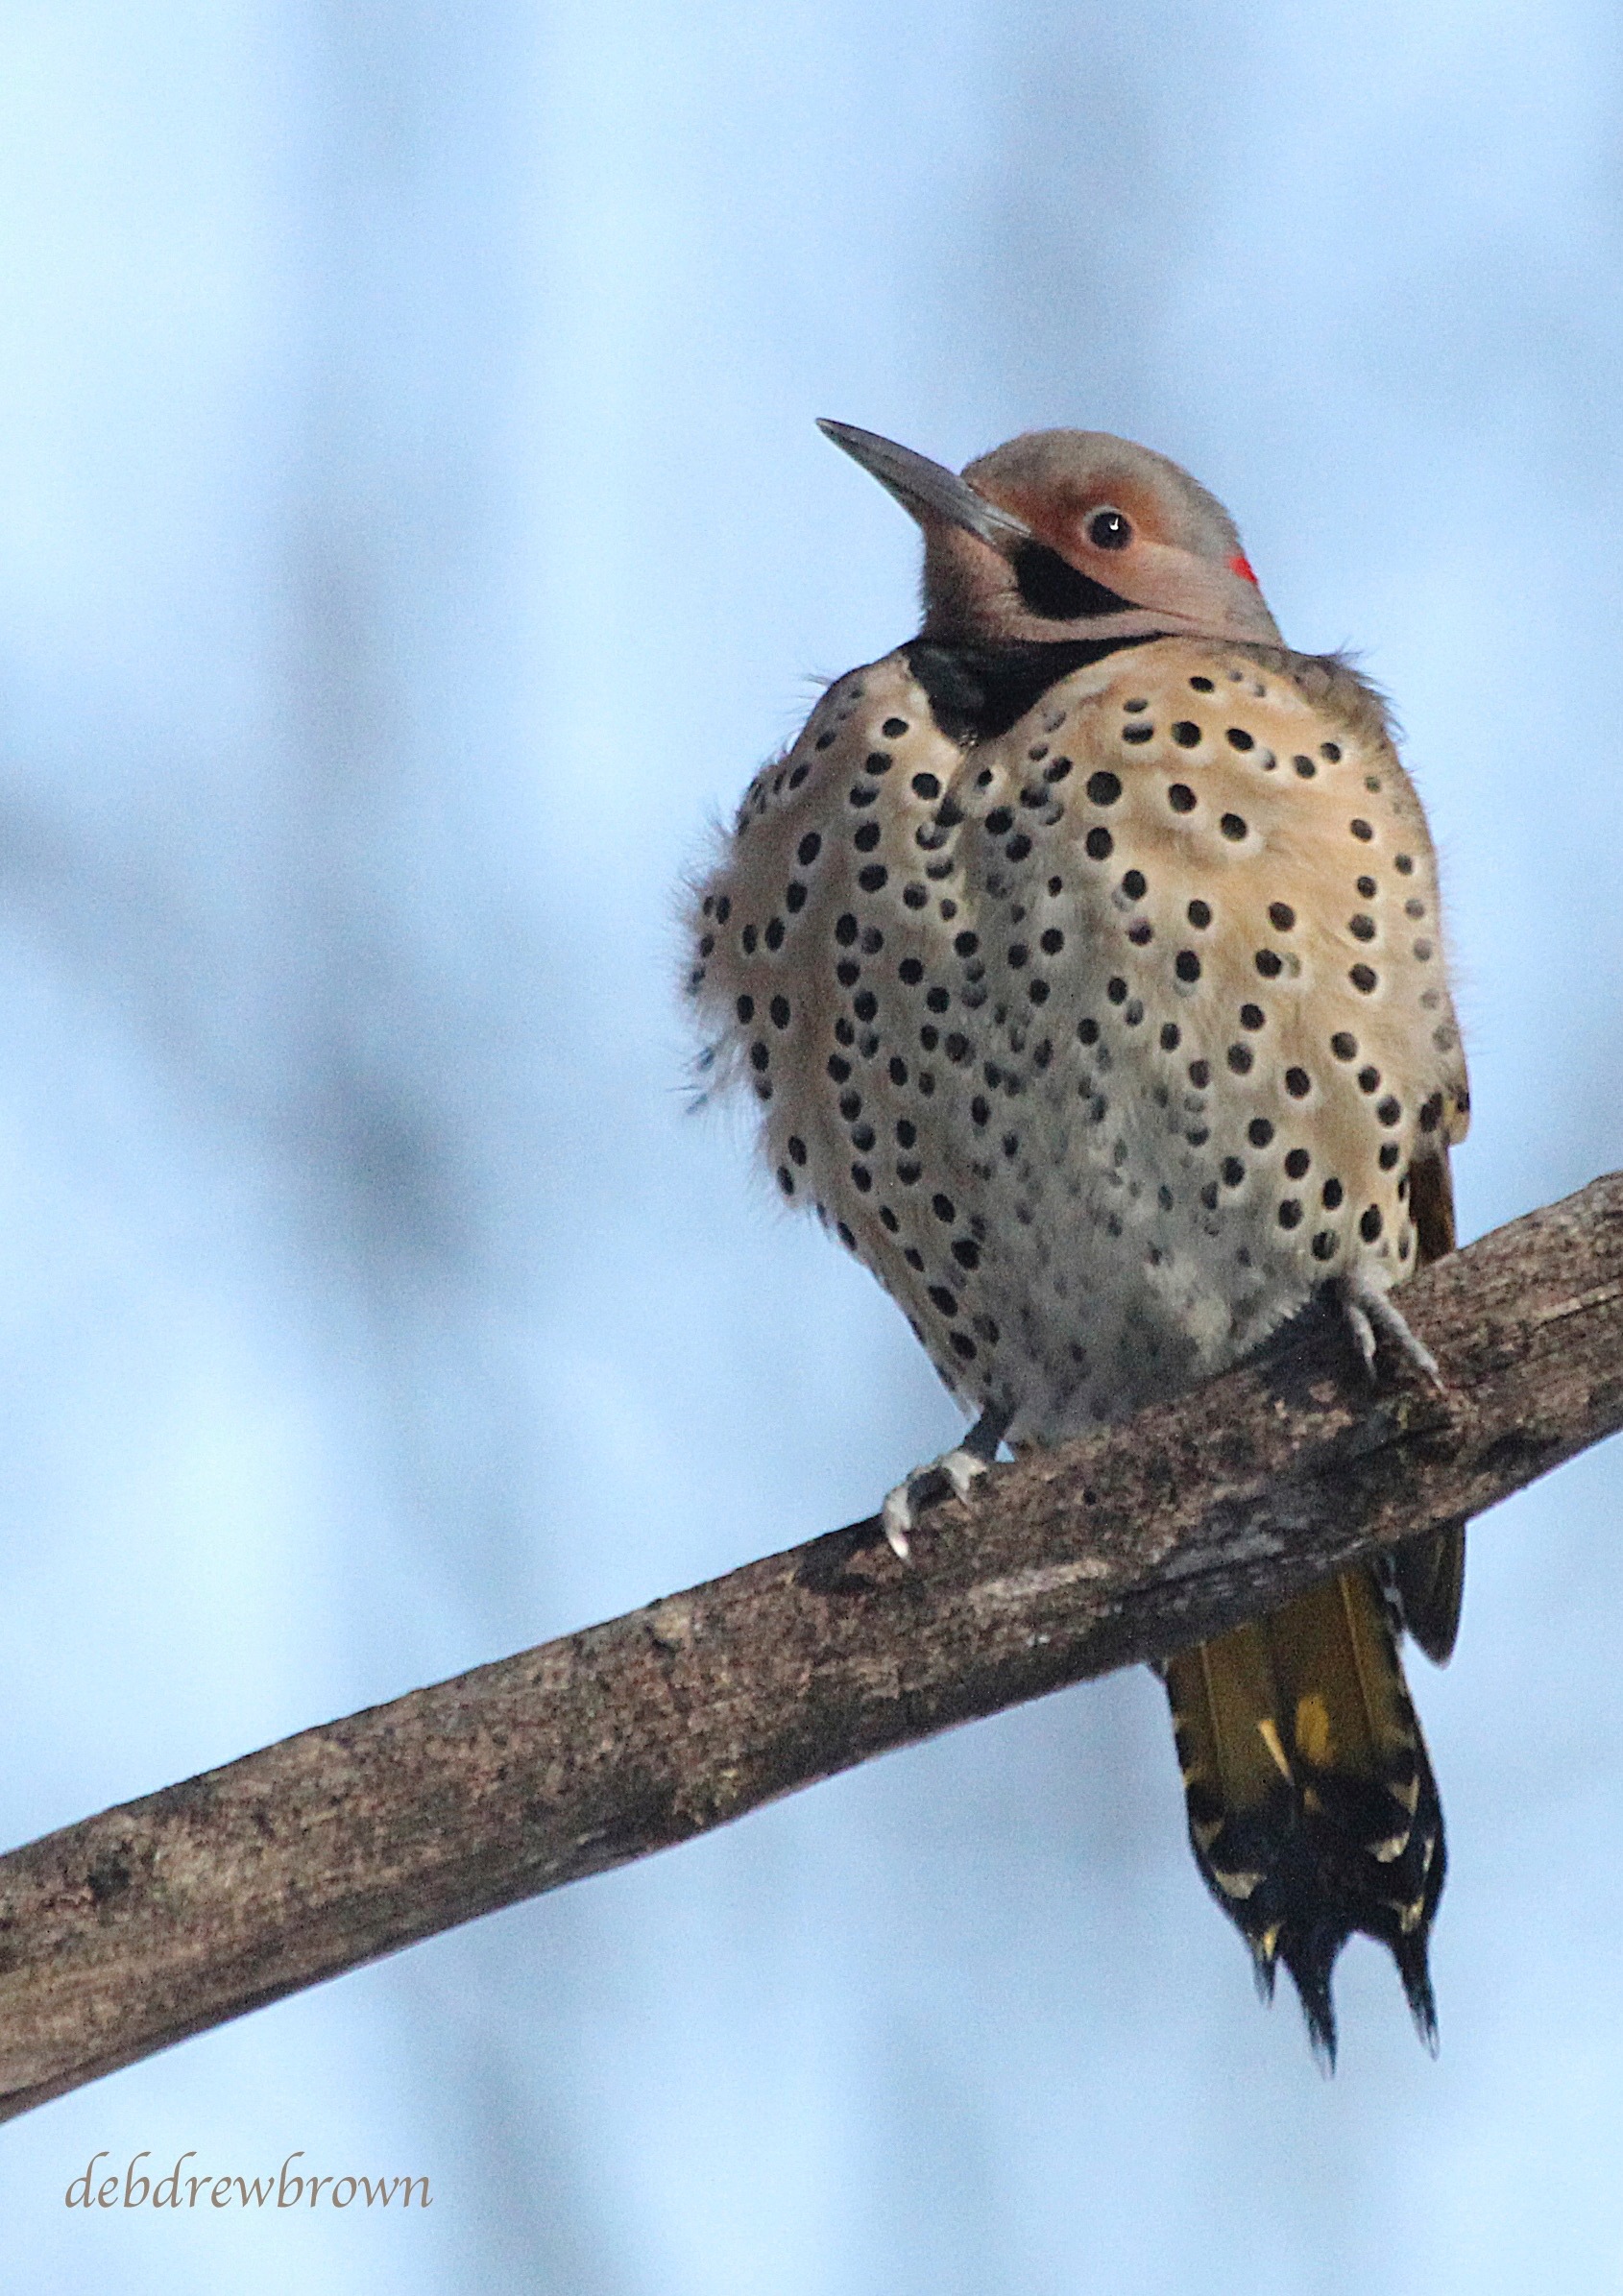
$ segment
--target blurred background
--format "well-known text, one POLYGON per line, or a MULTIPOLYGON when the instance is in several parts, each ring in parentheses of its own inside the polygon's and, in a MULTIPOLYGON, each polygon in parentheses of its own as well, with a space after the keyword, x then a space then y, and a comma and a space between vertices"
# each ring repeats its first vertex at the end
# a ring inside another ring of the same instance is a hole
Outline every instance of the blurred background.
MULTIPOLYGON (((775 1207, 736 1121, 686 1114, 676 888, 749 776, 832 676, 913 629, 914 531, 812 426, 825 412, 957 462, 1032 425, 1115 428, 1182 460, 1233 509, 1283 628, 1307 649, 1351 642, 1395 697, 1444 859, 1478 1115, 1457 1172, 1467 1237, 1623 1162, 1618 711, 1623 334, 1623 26, 1600 0, 1061 3, 326 0, 2 0, 0 103, 0 1833, 16 1842, 303 1728, 637 1604, 856 1515, 957 1424, 900 1318, 859 1268, 775 1207)), ((1190 1862, 1162 1694, 1144 1674, 1091 1686, 869 1766, 679 1851, 515 1910, 183 2045, 0 2133, 7 2284, 31 2290, 558 2290, 589 2296, 1036 2296, 1188 2286, 1263 2296, 1614 2286, 1623 2277, 1623 1695, 1618 1457, 1599 1451, 1481 1524, 1456 1664, 1417 1682, 1449 1820, 1453 1870, 1435 1942, 1441 2060, 1417 2046, 1390 1965, 1362 1943, 1341 1964, 1342 2070, 1321 2081, 1289 1999, 1269 2015, 1190 1862), (62 2193, 97 2148, 219 2169, 429 2174, 428 2215, 69 2215, 62 2193)))

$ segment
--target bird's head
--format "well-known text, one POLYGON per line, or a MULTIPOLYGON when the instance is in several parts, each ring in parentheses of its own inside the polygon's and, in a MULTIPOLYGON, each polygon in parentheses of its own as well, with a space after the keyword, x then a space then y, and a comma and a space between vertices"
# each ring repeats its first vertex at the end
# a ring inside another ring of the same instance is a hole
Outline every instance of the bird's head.
POLYGON ((1231 641, 1278 643, 1280 637, 1226 511, 1181 468, 1157 453, 1107 434, 1061 429, 1025 434, 968 465, 961 476, 879 435, 825 420, 818 427, 888 489, 918 521, 925 536, 925 635, 943 640, 994 645, 1183 633, 1231 641))

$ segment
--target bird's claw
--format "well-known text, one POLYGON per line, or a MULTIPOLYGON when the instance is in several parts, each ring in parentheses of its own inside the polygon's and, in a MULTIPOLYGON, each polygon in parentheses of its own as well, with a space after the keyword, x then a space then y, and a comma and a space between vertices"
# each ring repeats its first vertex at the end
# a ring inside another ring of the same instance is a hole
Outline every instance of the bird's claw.
POLYGON ((1378 1337, 1385 1337, 1440 1393, 1447 1390, 1435 1357, 1413 1331, 1386 1290, 1370 1278, 1353 1274, 1343 1286, 1343 1303, 1346 1320, 1370 1378, 1374 1379, 1378 1337))
POLYGON ((914 1493, 922 1496, 938 1476, 944 1476, 957 1498, 966 1499, 976 1479, 986 1472, 987 1462, 960 1445, 917 1468, 888 1493, 882 1508, 882 1521, 886 1540, 897 1557, 905 1561, 910 1558, 909 1535, 915 1528, 914 1493))

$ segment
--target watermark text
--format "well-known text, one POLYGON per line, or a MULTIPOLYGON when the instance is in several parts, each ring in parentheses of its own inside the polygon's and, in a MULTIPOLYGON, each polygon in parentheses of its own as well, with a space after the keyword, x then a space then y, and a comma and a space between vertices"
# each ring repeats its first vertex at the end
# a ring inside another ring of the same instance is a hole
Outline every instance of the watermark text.
POLYGON ((199 2158, 195 2148, 182 2153, 165 2174, 152 2169, 150 2148, 135 2153, 121 2171, 111 2166, 98 2173, 98 2164, 111 2161, 105 2149, 93 2155, 85 2169, 69 2183, 63 2200, 68 2209, 277 2209, 309 2208, 425 2209, 432 2205, 428 2176, 316 2175, 294 2167, 305 2158, 302 2149, 288 2154, 274 2174, 253 2176, 187 2170, 199 2158))

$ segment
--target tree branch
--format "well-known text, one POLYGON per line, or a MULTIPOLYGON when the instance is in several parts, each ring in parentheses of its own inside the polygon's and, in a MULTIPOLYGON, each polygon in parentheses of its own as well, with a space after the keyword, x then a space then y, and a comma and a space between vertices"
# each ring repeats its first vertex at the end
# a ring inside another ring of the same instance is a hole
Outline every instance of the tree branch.
POLYGON ((973 1498, 928 1514, 909 1567, 894 1559, 870 1519, 619 1618, 301 1735, 58 1832, 0 1859, 0 2117, 16 2114, 196 2032, 490 1910, 683 1840, 879 1752, 1114 1667, 1163 1656, 1267 1608, 1377 1545, 1480 1511, 1623 1424, 1623 1173, 1502 1229, 1417 1276, 1403 1291, 1404 1311, 1437 1354, 1449 1387, 1441 1397, 1399 1374, 1374 1391, 1330 1316, 1310 1317, 1260 1360, 1111 1431, 993 1471, 973 1498))

